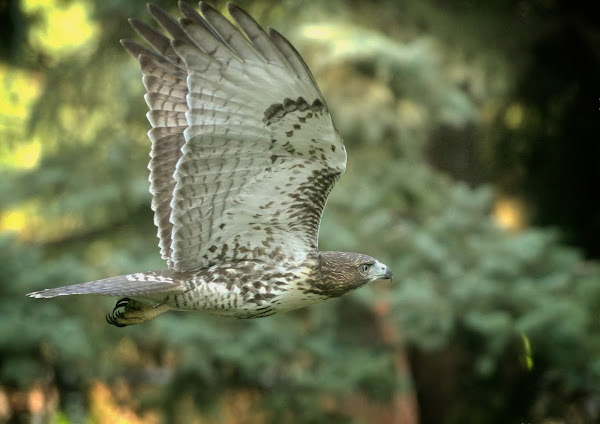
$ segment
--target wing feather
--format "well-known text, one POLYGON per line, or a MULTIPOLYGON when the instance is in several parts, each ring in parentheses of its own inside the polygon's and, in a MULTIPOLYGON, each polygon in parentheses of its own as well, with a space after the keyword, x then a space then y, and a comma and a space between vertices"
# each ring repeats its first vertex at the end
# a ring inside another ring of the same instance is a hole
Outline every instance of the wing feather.
POLYGON ((134 18, 130 18, 129 23, 134 29, 143 39, 159 53, 166 56, 175 54, 170 45, 170 39, 159 32, 144 22, 134 18))
POLYGON ((225 61, 236 60, 241 62, 241 59, 225 44, 210 31, 203 26, 198 25, 194 20, 184 18, 180 20, 181 26, 191 41, 201 50, 206 53, 211 57, 221 61, 225 61))
POLYGON ((180 83, 158 78, 153 76, 143 76, 142 81, 148 93, 159 93, 164 94, 171 97, 176 97, 182 99, 186 98, 188 88, 180 84, 180 83))
POLYGON ((213 8, 200 2, 201 15, 184 3, 179 3, 184 18, 177 21, 157 6, 149 5, 149 12, 173 39, 166 37, 148 25, 136 20, 129 22, 154 51, 127 40, 121 41, 125 47, 140 62, 149 110, 148 119, 153 127, 148 134, 152 142, 150 169, 151 190, 162 255, 173 270, 184 271, 209 266, 224 260, 274 258, 283 255, 302 257, 317 247, 319 223, 329 192, 345 168, 346 158, 345 149, 327 111, 324 99, 308 67, 293 46, 280 34, 270 28, 268 34, 244 11, 229 3, 228 10, 241 31, 213 8))
POLYGON ((285 66, 289 66, 275 45, 265 32, 255 20, 243 10, 231 3, 227 3, 228 10, 232 17, 252 43, 255 49, 270 63, 285 66))
POLYGON ((187 88, 186 80, 187 78, 187 71, 183 70, 178 66, 169 62, 161 62, 157 60, 158 56, 153 56, 145 54, 140 54, 138 58, 143 76, 152 76, 163 79, 170 82, 177 83, 187 88))
POLYGON ((181 11, 184 16, 188 19, 194 22, 194 24, 207 30, 216 38, 222 43, 226 43, 225 42, 218 33, 214 31, 210 24, 187 3, 183 1, 179 1, 178 4, 181 11))
POLYGON ((177 39, 182 40, 186 39, 186 35, 184 31, 176 20, 163 9, 151 3, 148 4, 148 9, 150 13, 153 17, 160 25, 163 29, 169 33, 173 39, 177 39))
POLYGON ((149 93, 144 96, 144 98, 148 106, 152 110, 161 110, 177 112, 181 112, 185 113, 188 109, 187 104, 184 100, 175 98, 159 93, 149 93))
POLYGON ((317 88, 320 98, 325 102, 316 82, 310 70, 298 52, 286 38, 273 28, 268 28, 268 34, 278 48, 284 56, 297 75, 302 79, 309 80, 313 83, 315 90, 317 88))
POLYGON ((267 61, 252 45, 247 38, 242 35, 232 24, 232 23, 217 11, 205 2, 200 2, 200 9, 207 23, 211 28, 219 37, 225 43, 242 59, 248 61, 267 61))
POLYGON ((145 55, 158 58, 164 61, 164 57, 157 54, 153 51, 131 40, 125 39, 121 39, 120 42, 124 48, 128 51, 133 58, 137 60, 140 55, 145 55))

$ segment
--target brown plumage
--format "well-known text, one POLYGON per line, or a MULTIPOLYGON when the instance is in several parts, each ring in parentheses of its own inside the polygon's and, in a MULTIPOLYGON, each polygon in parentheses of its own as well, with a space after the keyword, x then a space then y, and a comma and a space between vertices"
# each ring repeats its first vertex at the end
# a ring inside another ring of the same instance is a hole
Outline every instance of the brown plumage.
POLYGON ((283 36, 271 29, 267 33, 244 11, 228 3, 228 10, 241 31, 218 12, 201 1, 202 16, 185 3, 179 3, 183 17, 177 21, 160 8, 149 4, 149 12, 171 37, 167 37, 141 21, 131 19, 130 23, 151 48, 124 39, 122 44, 140 64, 149 108, 148 119, 152 127, 148 134, 151 141, 150 188, 161 253, 168 266, 166 270, 138 273, 30 293, 29 296, 41 298, 75 294, 102 294, 127 297, 118 301, 113 312, 106 317, 110 324, 121 326, 145 322, 171 309, 200 310, 210 313, 245 318, 266 316, 342 295, 371 281, 392 276, 390 269, 369 256, 354 253, 318 251, 318 234, 321 216, 330 191, 346 168, 346 150, 332 122, 324 99, 310 71, 298 53, 283 36))

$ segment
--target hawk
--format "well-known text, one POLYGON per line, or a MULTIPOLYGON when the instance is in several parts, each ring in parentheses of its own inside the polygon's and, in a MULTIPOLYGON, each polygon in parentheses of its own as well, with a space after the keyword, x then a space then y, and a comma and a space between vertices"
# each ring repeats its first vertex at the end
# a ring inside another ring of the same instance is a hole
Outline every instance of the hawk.
POLYGON ((155 5, 148 5, 150 13, 171 38, 136 19, 130 19, 131 25, 150 47, 126 39, 120 42, 140 64, 149 110, 147 117, 152 127, 148 134, 151 141, 150 189, 161 254, 168 264, 167 269, 126 275, 30 293, 30 297, 41 298, 78 294, 100 294, 122 297, 107 318, 108 322, 119 327, 146 322, 169 310, 198 310, 213 314, 243 318, 264 317, 339 296, 375 280, 392 278, 391 268, 364 254, 318 250, 318 236, 321 217, 328 195, 346 168, 346 150, 329 114, 325 101, 309 69, 295 48, 278 32, 269 27, 267 33, 245 12, 231 3, 226 6, 239 29, 212 7, 200 1, 200 14, 184 2, 179 5, 183 17, 177 20, 155 5))

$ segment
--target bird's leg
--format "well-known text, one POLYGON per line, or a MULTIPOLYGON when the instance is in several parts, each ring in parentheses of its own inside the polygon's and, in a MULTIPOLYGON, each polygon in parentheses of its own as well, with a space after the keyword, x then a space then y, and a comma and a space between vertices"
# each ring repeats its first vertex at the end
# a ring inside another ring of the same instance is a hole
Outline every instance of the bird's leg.
POLYGON ((169 305, 162 303, 152 305, 128 298, 121 298, 116 304, 112 312, 106 316, 107 322, 118 327, 124 327, 130 325, 140 324, 153 319, 171 309, 169 305))

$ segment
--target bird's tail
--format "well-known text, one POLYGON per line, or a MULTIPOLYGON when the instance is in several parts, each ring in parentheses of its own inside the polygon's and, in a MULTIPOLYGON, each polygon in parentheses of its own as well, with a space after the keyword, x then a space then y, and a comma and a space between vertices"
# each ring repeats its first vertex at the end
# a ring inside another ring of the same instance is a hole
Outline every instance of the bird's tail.
POLYGON ((170 270, 163 270, 161 271, 145 272, 125 275, 98 280, 94 281, 38 291, 27 294, 27 296, 37 298, 49 298, 58 296, 80 294, 99 294, 113 296, 141 296, 158 292, 183 291, 181 280, 174 278, 174 271, 170 270))

